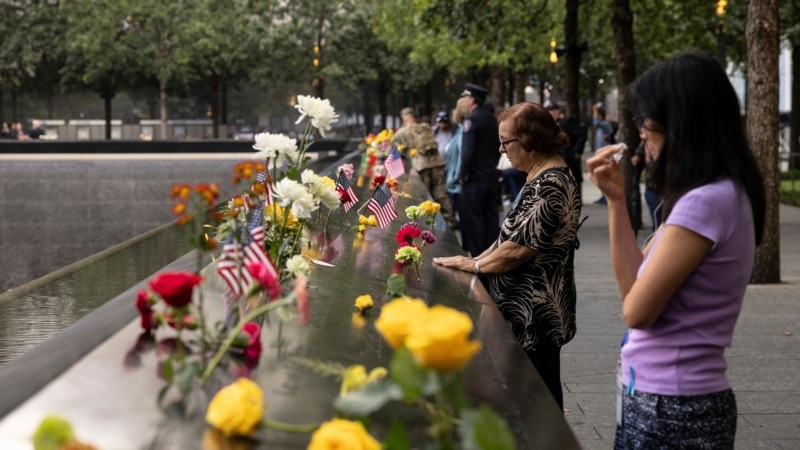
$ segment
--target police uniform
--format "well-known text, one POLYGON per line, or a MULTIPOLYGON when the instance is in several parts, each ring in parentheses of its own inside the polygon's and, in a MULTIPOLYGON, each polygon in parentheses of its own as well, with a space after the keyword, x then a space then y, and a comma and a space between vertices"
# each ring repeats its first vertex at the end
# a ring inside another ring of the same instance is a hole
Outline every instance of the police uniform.
POLYGON ((473 257, 479 255, 495 241, 500 232, 498 207, 500 203, 500 187, 496 168, 500 157, 499 148, 498 122, 493 112, 487 109, 482 103, 488 93, 486 89, 468 82, 461 96, 470 96, 477 99, 479 103, 464 120, 461 148, 460 182, 462 186, 461 207, 459 213, 462 237, 462 248, 470 252, 473 257))
POLYGON ((403 144, 407 148, 417 150, 417 154, 411 157, 412 168, 417 171, 419 175, 434 201, 440 204, 440 212, 448 227, 454 229, 456 224, 452 213, 452 209, 447 192, 446 183, 446 178, 444 170, 445 162, 439 153, 436 139, 431 126, 425 123, 412 123, 401 128, 395 135, 395 141, 403 144))

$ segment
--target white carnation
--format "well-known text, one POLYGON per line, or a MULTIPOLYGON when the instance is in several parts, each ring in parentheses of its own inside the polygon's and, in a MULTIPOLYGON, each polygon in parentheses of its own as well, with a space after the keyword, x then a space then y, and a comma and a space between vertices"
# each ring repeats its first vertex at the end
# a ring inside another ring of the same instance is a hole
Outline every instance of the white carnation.
POLYGON ((294 276, 301 275, 308 275, 310 272, 310 266, 304 258, 300 255, 295 255, 286 261, 286 270, 294 276))
POLYGON ((330 131, 332 123, 337 121, 339 116, 331 105, 329 100, 309 96, 297 95, 297 105, 294 106, 302 114, 296 123, 300 123, 307 115, 310 118, 312 126, 318 129, 321 135, 325 137, 325 131, 330 131))
POLYGON ((282 166, 286 163, 293 163, 297 158, 298 152, 296 140, 281 134, 260 133, 255 135, 255 143, 252 148, 259 151, 252 157, 255 159, 274 160, 278 166, 282 166))

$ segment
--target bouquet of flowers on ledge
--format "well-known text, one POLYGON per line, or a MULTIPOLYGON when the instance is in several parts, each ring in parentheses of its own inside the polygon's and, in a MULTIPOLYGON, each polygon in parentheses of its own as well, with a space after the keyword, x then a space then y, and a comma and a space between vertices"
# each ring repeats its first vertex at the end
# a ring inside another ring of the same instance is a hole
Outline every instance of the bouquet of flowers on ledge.
POLYGON ((204 414, 207 422, 225 435, 252 436, 263 424, 289 431, 312 431, 316 426, 281 424, 263 420, 263 395, 259 387, 247 378, 258 365, 262 350, 262 328, 271 324, 268 313, 276 313, 278 328, 286 320, 308 321, 310 316, 306 278, 311 269, 300 252, 308 243, 313 221, 320 222, 324 210, 333 211, 340 207, 340 195, 333 180, 303 168, 308 160, 306 153, 314 128, 323 135, 339 117, 328 101, 298 95, 299 122, 309 118, 300 142, 278 134, 262 133, 255 136, 254 159, 234 166, 233 183, 246 185, 244 191, 214 211, 220 188, 215 185, 176 185, 173 189, 174 211, 180 224, 192 226, 192 241, 198 251, 196 272, 161 272, 137 296, 136 305, 144 331, 124 360, 128 367, 138 366, 142 354, 154 348, 158 361, 158 372, 164 383, 157 400, 162 407, 179 406, 186 415, 204 414), (223 320, 214 324, 206 323, 203 286, 212 278, 220 279, 223 292, 223 320), (211 267, 203 268, 203 253, 217 251, 221 245, 221 253, 211 267), (207 400, 204 387, 212 378, 217 392, 213 399, 207 400), (216 228, 216 235, 209 237, 208 228, 216 228))

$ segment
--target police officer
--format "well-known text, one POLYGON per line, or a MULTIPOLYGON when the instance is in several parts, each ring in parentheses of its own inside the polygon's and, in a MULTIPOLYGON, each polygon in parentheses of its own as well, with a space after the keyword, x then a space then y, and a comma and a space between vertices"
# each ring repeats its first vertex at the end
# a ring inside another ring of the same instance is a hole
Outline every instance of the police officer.
POLYGON ((404 126, 394 134, 394 140, 408 148, 417 151, 411 158, 412 168, 417 171, 419 175, 434 201, 440 204, 440 212, 448 227, 455 230, 456 224, 447 192, 446 178, 444 170, 445 162, 439 153, 437 141, 431 126, 426 123, 419 123, 415 110, 411 108, 403 108, 400 114, 404 126))
POLYGON ((462 248, 474 256, 479 255, 491 245, 500 233, 498 207, 500 203, 500 186, 496 169, 500 155, 499 148, 498 122, 493 112, 484 104, 488 93, 487 89, 472 83, 467 83, 459 101, 468 113, 463 123, 461 154, 460 182, 462 186, 462 199, 459 214, 462 237, 462 248))

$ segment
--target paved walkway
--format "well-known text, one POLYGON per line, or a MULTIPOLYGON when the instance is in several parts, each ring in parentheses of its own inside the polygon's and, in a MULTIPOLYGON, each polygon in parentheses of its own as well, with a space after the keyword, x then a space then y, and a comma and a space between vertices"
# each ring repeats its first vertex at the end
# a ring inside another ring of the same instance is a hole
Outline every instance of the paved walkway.
MULTIPOLYGON (((726 353, 729 367, 728 374, 737 398, 739 412, 736 449, 800 449, 800 326, 798 322, 800 299, 800 208, 781 206, 780 210, 782 283, 777 285, 751 285, 748 289, 744 306, 735 331, 733 345, 726 353)), ((620 339, 626 329, 622 321, 619 296, 610 263, 606 207, 591 203, 601 195, 588 179, 583 185, 584 206, 582 214, 590 216, 579 232, 581 246, 577 253, 578 331, 576 338, 562 349, 562 377, 565 387, 565 416, 585 449, 613 449, 615 417, 615 375, 620 339)), ((648 231, 640 230, 640 238, 644 238, 648 231)))

